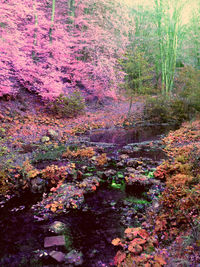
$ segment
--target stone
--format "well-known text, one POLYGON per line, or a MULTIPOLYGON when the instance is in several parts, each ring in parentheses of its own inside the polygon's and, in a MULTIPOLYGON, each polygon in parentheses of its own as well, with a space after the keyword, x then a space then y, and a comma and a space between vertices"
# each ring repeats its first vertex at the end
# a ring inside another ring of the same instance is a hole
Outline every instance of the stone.
POLYGON ((137 160, 133 159, 130 158, 127 162, 127 166, 130 167, 134 167, 135 169, 138 165, 138 164, 137 160))
POLYGON ((31 179, 31 191, 34 193, 40 192, 40 194, 43 190, 44 191, 45 184, 45 180, 38 177, 31 179))
POLYGON ((134 173, 135 171, 135 169, 131 167, 127 167, 126 170, 128 173, 134 173))
POLYGON ((59 235, 61 236, 55 236, 45 237, 44 242, 44 246, 45 248, 55 246, 65 246, 65 236, 63 235, 59 235))
POLYGON ((119 169, 120 168, 124 167, 124 165, 125 165, 123 161, 118 162, 116 165, 119 169))
POLYGON ((63 223, 59 221, 54 221, 51 225, 49 229, 51 232, 58 234, 62 234, 66 229, 66 225, 63 223))
POLYGON ((129 158, 130 157, 126 154, 122 154, 122 156, 121 154, 119 158, 121 159, 119 160, 125 160, 129 158))
POLYGON ((107 177, 114 176, 116 173, 116 171, 112 169, 108 169, 110 170, 107 170, 104 172, 104 176, 107 177))
POLYGON ((49 257, 50 256, 58 262, 60 263, 65 261, 65 254, 63 252, 57 251, 52 251, 49 253, 49 257))
POLYGON ((50 140, 49 136, 44 136, 41 138, 41 142, 44 143, 50 141, 50 140))
POLYGON ((83 264, 83 256, 82 252, 79 252, 75 250, 73 250, 71 251, 67 254, 65 258, 66 258, 66 263, 68 264, 72 264, 76 266, 79 266, 83 264))
POLYGON ((58 133, 54 130, 52 129, 48 129, 47 134, 50 138, 54 139, 58 137, 58 133))

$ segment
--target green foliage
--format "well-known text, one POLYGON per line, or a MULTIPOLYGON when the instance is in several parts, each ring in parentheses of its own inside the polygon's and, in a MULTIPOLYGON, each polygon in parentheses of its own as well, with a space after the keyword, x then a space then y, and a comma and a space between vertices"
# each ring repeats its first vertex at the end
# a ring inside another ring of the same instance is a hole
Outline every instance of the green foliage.
POLYGON ((151 121, 162 123, 169 122, 173 122, 180 123, 187 120, 192 119, 200 110, 200 70, 195 69, 190 66, 186 66, 180 70, 176 84, 176 95, 163 96, 159 96, 150 98, 147 98, 145 105, 144 112, 144 118, 151 121))
POLYGON ((59 145, 61 146, 56 147, 52 145, 47 145, 49 146, 43 145, 35 151, 33 155, 33 159, 32 162, 39 162, 47 160, 56 160, 60 159, 62 155, 66 149, 67 148, 63 145, 59 145))
POLYGON ((131 49, 127 51, 127 52, 124 56, 124 58, 119 61, 121 65, 122 69, 126 74, 125 79, 125 93, 129 96, 131 96, 135 94, 142 94, 146 93, 149 89, 149 87, 147 81, 151 79, 152 77, 152 69, 149 64, 145 57, 144 53, 142 52, 136 47, 133 51, 131 49))
POLYGON ((145 177, 146 176, 149 178, 154 178, 154 173, 155 169, 149 170, 151 171, 147 170, 145 173, 145 177))
POLYGON ((189 105, 195 109, 200 112, 200 70, 196 69, 191 66, 186 66, 180 70, 179 73, 178 77, 178 81, 180 84, 180 88, 177 88, 177 91, 179 95, 183 98, 188 101, 189 105))
POLYGON ((158 97, 150 97, 146 99, 144 110, 144 119, 151 121, 158 122, 167 122, 169 117, 168 114, 168 106, 166 102, 166 98, 160 96, 158 97))
POLYGON ((125 200, 131 203, 136 204, 145 204, 143 205, 147 204, 150 204, 150 202, 144 199, 140 199, 130 196, 131 197, 127 197, 125 200))
POLYGON ((65 247, 67 250, 68 251, 69 251, 73 248, 72 243, 73 243, 72 240, 72 236, 70 232, 70 229, 68 228, 66 228, 64 233, 65 237, 65 247))
POLYGON ((125 189, 125 183, 124 182, 120 183, 116 183, 115 179, 113 179, 111 185, 112 188, 117 189, 121 189, 119 190, 124 191, 125 189))
POLYGON ((47 104, 47 108, 49 108, 52 112, 52 113, 61 117, 74 117, 80 114, 84 111, 85 105, 84 100, 79 91, 74 91, 70 96, 66 96, 62 95, 62 94, 53 101, 47 104))
POLYGON ((159 123, 165 123, 169 122, 176 123, 180 124, 182 122, 191 119, 196 113, 195 109, 194 108, 189 101, 185 98, 181 98, 178 96, 164 97, 166 96, 159 96, 155 97, 150 97, 146 99, 144 110, 144 119, 147 120, 159 123))

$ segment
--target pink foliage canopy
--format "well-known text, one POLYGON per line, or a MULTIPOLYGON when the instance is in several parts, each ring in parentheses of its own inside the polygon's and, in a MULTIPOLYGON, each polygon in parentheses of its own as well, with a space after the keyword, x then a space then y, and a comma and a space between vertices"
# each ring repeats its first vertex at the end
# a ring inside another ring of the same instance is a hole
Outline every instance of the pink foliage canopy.
POLYGON ((0 95, 17 93, 17 88, 15 81, 29 90, 37 93, 46 99, 52 99, 63 93, 68 94, 68 89, 81 84, 84 89, 90 94, 99 98, 106 96, 116 97, 116 89, 118 84, 122 81, 123 75, 118 69, 118 59, 124 52, 128 43, 128 38, 129 30, 132 26, 132 22, 129 16, 126 7, 121 4, 119 0, 79 0, 74 3, 75 14, 72 16, 68 8, 67 0, 56 0, 55 20, 52 24, 51 19, 51 1, 40 0, 4 0, 0 7, 1 18, 0 19, 0 95), (52 29, 51 42, 49 35, 50 29, 52 29), (63 83, 62 78, 66 79, 67 83, 63 83))

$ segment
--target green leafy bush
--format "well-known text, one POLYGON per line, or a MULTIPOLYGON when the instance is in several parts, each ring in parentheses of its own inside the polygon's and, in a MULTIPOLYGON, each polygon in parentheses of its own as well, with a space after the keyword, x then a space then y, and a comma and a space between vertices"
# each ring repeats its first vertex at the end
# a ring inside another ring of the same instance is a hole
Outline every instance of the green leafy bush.
POLYGON ((154 122, 161 123, 165 123, 170 122, 179 124, 184 121, 191 119, 196 113, 195 109, 188 100, 189 99, 181 98, 178 96, 173 96, 169 97, 163 96, 159 96, 155 97, 150 97, 146 99, 144 110, 144 119, 147 120, 154 122))
POLYGON ((177 82, 180 84, 178 85, 176 89, 177 92, 180 97, 185 99, 186 102, 186 99, 190 106, 199 112, 200 112, 200 70, 196 69, 191 66, 186 66, 179 71, 177 82))
POLYGON ((38 150, 33 153, 33 158, 32 163, 40 162, 44 161, 53 160, 59 160, 61 157, 63 153, 66 149, 67 148, 63 145, 57 146, 59 147, 55 147, 52 145, 48 146, 41 146, 38 150))
POLYGON ((148 97, 146 100, 144 108, 144 119, 147 120, 162 123, 168 122, 170 118, 169 117, 169 103, 166 99, 166 98, 162 96, 157 96, 159 97, 148 97))
POLYGON ((65 96, 62 94, 53 101, 47 104, 47 106, 51 111, 52 113, 61 117, 74 117, 83 112, 85 107, 85 103, 84 100, 79 91, 75 90, 70 96, 65 96))

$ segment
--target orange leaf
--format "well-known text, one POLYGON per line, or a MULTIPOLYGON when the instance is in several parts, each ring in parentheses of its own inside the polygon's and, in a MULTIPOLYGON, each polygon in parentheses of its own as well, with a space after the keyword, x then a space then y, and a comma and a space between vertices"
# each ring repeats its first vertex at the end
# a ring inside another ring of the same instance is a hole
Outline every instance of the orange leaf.
POLYGON ((130 244, 128 247, 128 249, 131 253, 132 252, 137 255, 141 253, 143 249, 140 245, 137 244, 135 245, 130 244))
POLYGON ((146 240, 140 238, 136 238, 129 243, 134 246, 134 245, 138 245, 146 243, 146 240))
POLYGON ((49 209, 51 206, 51 204, 48 204, 44 207, 47 209, 49 209))
POLYGON ((52 206, 51 209, 52 212, 54 212, 58 209, 54 206, 52 206))
POLYGON ((161 255, 155 255, 154 260, 162 266, 166 264, 166 262, 161 255))
POLYGON ((121 242, 120 238, 116 238, 114 239, 113 239, 111 243, 115 246, 118 246, 121 242))
POLYGON ((138 232, 140 229, 141 228, 127 228, 124 232, 126 235, 131 234, 135 236, 137 236, 138 232))

